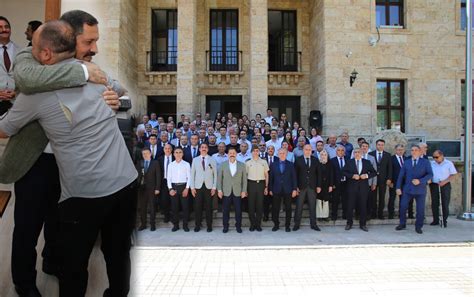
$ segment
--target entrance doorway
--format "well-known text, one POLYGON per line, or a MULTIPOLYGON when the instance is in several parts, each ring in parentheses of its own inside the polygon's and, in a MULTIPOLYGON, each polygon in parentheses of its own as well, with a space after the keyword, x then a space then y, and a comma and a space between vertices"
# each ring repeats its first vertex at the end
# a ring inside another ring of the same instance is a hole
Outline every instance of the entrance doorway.
POLYGON ((206 110, 210 115, 213 120, 217 112, 220 112, 224 114, 231 112, 233 115, 238 117, 242 115, 242 96, 206 96, 206 110))
POLYGON ((291 124, 296 120, 301 126, 301 118, 300 97, 298 96, 268 96, 268 108, 272 109, 274 115, 279 119, 282 113, 286 114, 288 120, 291 124))
POLYGON ((148 96, 147 105, 147 113, 156 113, 158 117, 163 117, 166 123, 169 116, 172 116, 176 124, 176 117, 177 107, 176 100, 177 102, 176 96, 148 96))

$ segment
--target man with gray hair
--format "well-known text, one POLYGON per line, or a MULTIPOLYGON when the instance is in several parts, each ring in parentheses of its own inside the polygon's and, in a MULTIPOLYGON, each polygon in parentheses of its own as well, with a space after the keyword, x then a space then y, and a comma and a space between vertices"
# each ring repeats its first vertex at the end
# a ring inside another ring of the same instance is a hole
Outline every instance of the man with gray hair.
POLYGON ((305 137, 301 136, 299 137, 298 138, 297 145, 293 150, 293 152, 295 159, 299 157, 303 156, 304 152, 304 149, 303 149, 306 143, 306 141, 305 137))
POLYGON ((330 159, 336 157, 337 141, 337 136, 334 134, 330 134, 328 137, 328 143, 326 144, 324 149, 328 152, 330 159))
MULTIPOLYGON (((71 88, 31 95, 20 94, 11 110, 0 123, 0 138, 16 134, 20 129, 31 121, 38 120, 49 139, 59 167, 61 186, 61 196, 59 205, 60 231, 59 235, 60 267, 61 271, 59 281, 61 296, 85 296, 88 274, 87 270, 89 257, 99 232, 102 238, 102 250, 106 262, 109 286, 103 296, 126 296, 129 290, 131 233, 135 222, 135 195, 131 187, 138 175, 117 124, 115 114, 102 99, 102 93, 107 89, 101 85, 87 84, 79 88, 71 88)), ((68 23, 61 21, 53 21, 41 26, 33 37, 32 53, 37 60, 46 65, 76 63, 73 59, 76 39, 73 29, 68 23)), ((88 25, 92 31, 97 28, 96 24, 88 25)))

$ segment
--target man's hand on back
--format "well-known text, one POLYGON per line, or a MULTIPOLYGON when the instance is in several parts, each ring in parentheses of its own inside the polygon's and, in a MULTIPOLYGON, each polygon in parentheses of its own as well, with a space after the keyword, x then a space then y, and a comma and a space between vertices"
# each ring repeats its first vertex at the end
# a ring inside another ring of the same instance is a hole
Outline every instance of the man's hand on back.
POLYGON ((89 62, 84 62, 84 64, 87 68, 89 76, 88 81, 93 83, 107 85, 107 80, 108 82, 107 76, 97 65, 89 62))
POLYGON ((118 94, 114 91, 112 89, 110 86, 108 86, 106 91, 103 93, 103 97, 105 101, 113 111, 118 111, 119 107, 120 107, 120 103, 118 94))

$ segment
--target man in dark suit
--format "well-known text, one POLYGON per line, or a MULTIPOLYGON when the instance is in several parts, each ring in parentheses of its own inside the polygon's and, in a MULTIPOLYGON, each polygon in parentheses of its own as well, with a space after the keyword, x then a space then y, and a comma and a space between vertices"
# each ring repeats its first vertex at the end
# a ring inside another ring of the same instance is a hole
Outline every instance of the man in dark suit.
POLYGON ((161 179, 162 179, 160 166, 158 161, 152 159, 150 148, 143 148, 142 153, 143 159, 137 168, 139 174, 138 179, 139 190, 138 191, 138 206, 140 214, 141 225, 139 226, 138 231, 146 229, 147 214, 149 210, 150 218, 150 230, 155 232, 156 228, 155 217, 156 219, 155 205, 154 201, 156 196, 160 193, 161 185, 161 179))
POLYGON ((291 200, 297 196, 297 186, 296 175, 293 163, 287 160, 286 161, 287 153, 287 149, 280 149, 278 152, 279 158, 278 162, 274 162, 270 171, 269 190, 272 197, 272 219, 274 223, 273 231, 277 231, 279 228, 279 215, 281 202, 284 201, 286 217, 285 218, 285 231, 290 232, 291 213, 292 209, 291 206, 292 202, 291 200))
POLYGON ((157 139, 157 135, 153 134, 151 134, 148 140, 149 146, 148 146, 151 152, 151 158, 155 160, 158 160, 159 157, 158 150, 162 150, 162 148, 158 148, 157 139))
POLYGON ((411 160, 407 160, 402 167, 397 181, 396 188, 397 195, 401 196, 400 223, 396 228, 397 231, 406 229, 406 213, 409 201, 413 197, 416 201, 416 216, 415 229, 418 234, 423 234, 422 230, 424 218, 425 198, 426 198, 427 186, 428 181, 433 178, 433 172, 430 162, 426 159, 422 158, 420 147, 414 144, 411 148, 411 160))
POLYGON ((174 161, 174 157, 172 153, 173 151, 171 144, 166 144, 164 148, 164 153, 158 160, 160 166, 162 179, 161 184, 160 195, 159 199, 161 211, 164 217, 164 222, 167 223, 170 221, 171 213, 171 197, 170 197, 167 185, 167 178, 168 166, 174 161))
MULTIPOLYGON (((405 153, 405 147, 401 144, 397 144, 395 147, 395 153, 392 157, 392 173, 391 182, 389 190, 389 196, 388 207, 389 219, 393 219, 395 212, 395 200, 397 196, 395 187, 400 171, 404 164, 406 160, 405 153)), ((413 199, 411 199, 409 203, 408 212, 409 218, 413 218, 413 199)), ((399 209, 400 211, 401 198, 399 201, 399 209)))
POLYGON ((331 217, 333 221, 336 221, 338 216, 339 203, 343 204, 342 205, 342 218, 346 219, 347 200, 346 191, 346 178, 343 174, 343 169, 345 165, 349 159, 345 157, 345 147, 339 144, 336 149, 336 157, 332 158, 330 161, 333 167, 333 172, 334 176, 333 178, 335 185, 331 207, 331 217))
MULTIPOLYGON (((274 147, 270 145, 267 149, 267 153, 265 153, 264 158, 267 162, 270 169, 269 174, 270 174, 272 164, 278 161, 278 158, 274 155, 275 151, 274 147)), ((263 221, 265 222, 269 220, 270 206, 271 208, 272 202, 272 198, 270 195, 266 195, 264 198, 263 213, 263 221)))
POLYGON ((372 198, 371 204, 372 216, 373 218, 376 210, 378 219, 384 219, 383 213, 385 206, 385 197, 387 186, 391 184, 392 172, 391 156, 388 152, 384 151, 385 141, 382 139, 378 139, 376 142, 376 150, 368 153, 375 158, 377 167, 377 189, 372 198))
POLYGON ((347 180, 348 203, 347 214, 347 222, 345 230, 351 230, 353 223, 353 213, 356 206, 358 207, 360 216, 359 221, 360 229, 368 233, 368 229, 366 225, 367 215, 367 202, 369 187, 369 179, 375 177, 377 174, 370 161, 362 158, 361 148, 356 148, 353 150, 354 154, 354 158, 347 162, 343 169, 343 173, 347 180))
POLYGON ((317 226, 316 215, 316 194, 321 192, 321 178, 319 162, 312 154, 312 148, 310 144, 306 144, 303 148, 303 156, 296 158, 295 164, 297 181, 297 190, 299 197, 297 198, 294 219, 295 224, 292 231, 296 231, 299 229, 301 221, 303 209, 303 205, 306 199, 307 199, 309 207, 311 229, 318 231, 321 229, 317 226))
POLYGON ((157 152, 155 158, 157 159, 163 155, 164 153, 164 148, 166 144, 169 144, 168 134, 166 131, 162 131, 160 134, 160 141, 158 141, 157 145, 158 147, 157 152))

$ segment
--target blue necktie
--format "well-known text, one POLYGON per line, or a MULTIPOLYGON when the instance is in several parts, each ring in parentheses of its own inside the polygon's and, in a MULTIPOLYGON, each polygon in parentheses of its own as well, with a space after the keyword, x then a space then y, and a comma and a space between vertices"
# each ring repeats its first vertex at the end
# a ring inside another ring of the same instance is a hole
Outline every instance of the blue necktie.
POLYGON ((285 166, 284 162, 280 162, 280 172, 283 173, 285 168, 285 166))
POLYGON ((146 160, 145 163, 145 172, 147 172, 149 167, 149 161, 146 160))
POLYGON ((196 157, 196 148, 193 148, 193 158, 196 157))

